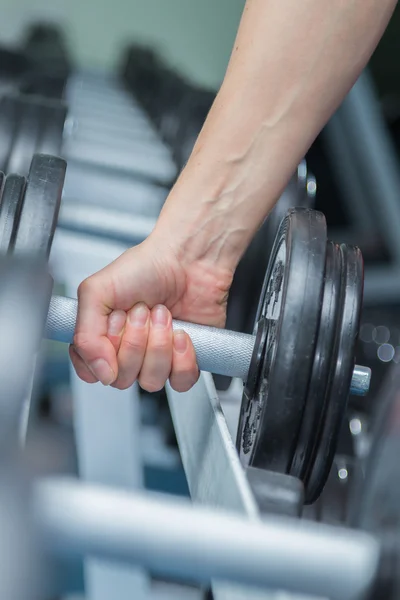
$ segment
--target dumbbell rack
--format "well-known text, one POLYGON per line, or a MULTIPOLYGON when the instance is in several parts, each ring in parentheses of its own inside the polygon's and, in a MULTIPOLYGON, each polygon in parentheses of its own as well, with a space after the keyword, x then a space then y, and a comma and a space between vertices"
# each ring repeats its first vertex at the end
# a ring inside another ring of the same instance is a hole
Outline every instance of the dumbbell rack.
MULTIPOLYGON (((36 515, 51 544, 76 557, 94 555, 101 559, 134 563, 173 578, 189 577, 197 581, 211 581, 215 600, 277 600, 283 596, 278 591, 284 582, 286 588, 294 593, 283 597, 309 599, 324 596, 328 591, 330 600, 361 598, 371 585, 378 567, 379 547, 375 540, 363 533, 264 514, 240 464, 221 409, 211 376, 204 373, 192 391, 182 394, 167 390, 177 436, 194 506, 184 500, 143 494, 118 492, 109 488, 58 480, 38 483, 36 489, 36 515)), ((96 565, 114 585, 124 571, 114 568, 114 579, 100 560, 96 565)), ((108 588, 108 597, 127 598, 131 591, 123 590, 123 596, 116 596, 116 588, 108 588)), ((136 588, 134 598, 153 597, 140 595, 136 588)))
MULTIPOLYGON (((305 524, 299 536, 297 519, 275 525, 275 518, 265 508, 249 471, 242 470, 233 441, 237 414, 231 414, 229 428, 211 377, 204 373, 195 387, 185 394, 178 394, 168 387, 167 394, 179 447, 193 503, 195 507, 174 501, 156 500, 137 492, 143 486, 140 442, 139 397, 137 386, 124 392, 83 383, 72 373, 71 378, 75 407, 75 427, 81 484, 50 483, 37 487, 41 502, 39 513, 50 534, 59 533, 65 546, 72 542, 73 551, 85 560, 87 599, 94 600, 151 598, 149 579, 144 569, 159 570, 172 577, 198 576, 200 571, 205 581, 212 577, 215 600, 276 598, 275 592, 254 592, 252 583, 277 589, 285 580, 283 569, 290 574, 289 588, 298 592, 323 594, 328 584, 332 598, 354 598, 367 587, 376 569, 378 550, 374 539, 357 532, 335 533, 335 529, 305 524), (309 554, 296 565, 300 541, 309 554), (140 565, 131 568, 115 563, 114 559, 140 565), (236 585, 225 583, 230 579, 237 581, 236 585)), ((65 284, 67 295, 75 296, 77 287, 82 280, 111 262, 126 249, 127 245, 96 239, 86 235, 59 230, 54 241, 52 260, 57 279, 65 284)), ((240 392, 235 381, 227 407, 235 412, 239 408, 240 392)), ((293 487, 291 493, 292 516, 296 516, 296 508, 301 500, 300 490, 293 487)), ((150 220, 140 222, 138 240, 152 224, 150 220)))

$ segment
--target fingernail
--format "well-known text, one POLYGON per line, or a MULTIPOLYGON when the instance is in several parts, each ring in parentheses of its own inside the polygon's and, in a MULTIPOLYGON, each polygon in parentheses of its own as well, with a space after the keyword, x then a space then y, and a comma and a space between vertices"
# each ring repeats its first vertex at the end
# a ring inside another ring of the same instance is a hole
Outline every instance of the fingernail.
POLYGON ((168 324, 168 312, 165 306, 161 305, 157 305, 157 306, 153 308, 151 317, 152 321, 152 324, 158 327, 166 327, 168 324))
POLYGON ((139 327, 145 327, 148 317, 148 308, 144 303, 140 303, 134 307, 128 314, 128 318, 130 323, 134 326, 139 327))
POLYGON ((173 342, 175 351, 179 353, 184 353, 186 350, 188 345, 187 336, 185 332, 180 330, 174 332, 173 342))
POLYGON ((121 310, 116 310, 111 313, 108 319, 108 334, 114 336, 121 334, 124 328, 126 320, 126 313, 121 310))
POLYGON ((114 382, 115 378, 115 374, 107 362, 103 359, 97 359, 91 363, 89 367, 97 379, 105 386, 107 386, 114 382))

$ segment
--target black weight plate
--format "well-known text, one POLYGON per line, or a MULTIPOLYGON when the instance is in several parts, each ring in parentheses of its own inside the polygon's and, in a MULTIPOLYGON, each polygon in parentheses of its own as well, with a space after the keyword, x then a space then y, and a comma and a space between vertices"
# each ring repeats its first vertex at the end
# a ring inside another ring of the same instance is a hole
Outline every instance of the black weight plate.
POLYGON ((17 128, 19 116, 19 110, 17 98, 12 95, 4 96, 0 99, 0 170, 6 173, 9 172, 9 161, 17 128))
POLYGON ((318 432, 322 425, 327 398, 327 390, 329 379, 329 374, 332 367, 332 357, 336 332, 337 316, 340 302, 341 262, 338 247, 328 240, 326 254, 325 281, 320 323, 312 370, 303 417, 296 449, 290 469, 290 474, 299 478, 304 481, 314 454, 315 447, 318 442, 318 432))
POLYGON ((333 461, 340 429, 345 416, 352 375, 355 363, 355 354, 359 328, 363 290, 363 262, 360 249, 342 244, 340 249, 342 264, 342 271, 340 301, 332 366, 332 371, 329 384, 327 408, 315 460, 306 483, 307 493, 306 501, 311 502, 315 501, 321 492, 326 481, 333 461))
POLYGON ((30 101, 28 97, 21 96, 17 99, 18 111, 18 121, 8 165, 8 171, 26 176, 29 170, 32 158, 35 153, 40 135, 40 105, 34 101, 30 101))
POLYGON ((241 459, 244 464, 287 473, 291 464, 302 418, 313 361, 321 310, 327 239, 325 218, 320 212, 306 209, 291 209, 282 223, 277 235, 265 279, 255 323, 264 316, 269 322, 264 360, 259 366, 259 383, 253 394, 246 389, 243 397, 238 431, 237 444, 241 459))
POLYGON ((63 159, 43 154, 38 154, 33 157, 29 173, 20 217, 14 245, 14 253, 21 254, 41 254, 45 256, 49 255, 58 217, 66 169, 66 164, 63 159))
POLYGON ((0 253, 5 254, 12 250, 14 243, 22 206, 26 181, 24 177, 12 174, 6 177, 1 197, 0 208, 0 253))

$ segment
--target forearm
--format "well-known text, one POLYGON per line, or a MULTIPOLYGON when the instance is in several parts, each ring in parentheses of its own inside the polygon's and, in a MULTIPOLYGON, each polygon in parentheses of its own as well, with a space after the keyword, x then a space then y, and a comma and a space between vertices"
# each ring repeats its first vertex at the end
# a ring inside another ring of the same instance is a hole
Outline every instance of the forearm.
POLYGON ((225 78, 186 167, 173 190, 162 212, 156 231, 166 236, 168 230, 173 244, 183 249, 186 257, 206 258, 234 268, 258 227, 273 206, 300 160, 350 88, 369 59, 386 26, 396 4, 394 0, 256 0, 248 0, 245 9, 225 78))

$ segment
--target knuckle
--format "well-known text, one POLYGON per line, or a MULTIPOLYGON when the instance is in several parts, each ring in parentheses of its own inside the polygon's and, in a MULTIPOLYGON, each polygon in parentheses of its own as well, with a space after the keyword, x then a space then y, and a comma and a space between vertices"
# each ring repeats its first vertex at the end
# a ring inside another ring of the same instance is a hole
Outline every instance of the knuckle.
POLYGON ((147 339, 133 338, 128 339, 128 338, 123 337, 120 346, 120 352, 139 353, 143 354, 147 343, 147 339))
POLYGON ((101 282, 97 275, 93 275, 82 281, 78 287, 77 293, 78 295, 78 300, 82 299, 82 297, 89 297, 97 295, 101 292, 101 282))
POLYGON ((149 342, 149 347, 152 351, 156 353, 163 354, 172 353, 172 341, 170 337, 166 336, 158 339, 154 339, 149 342))

